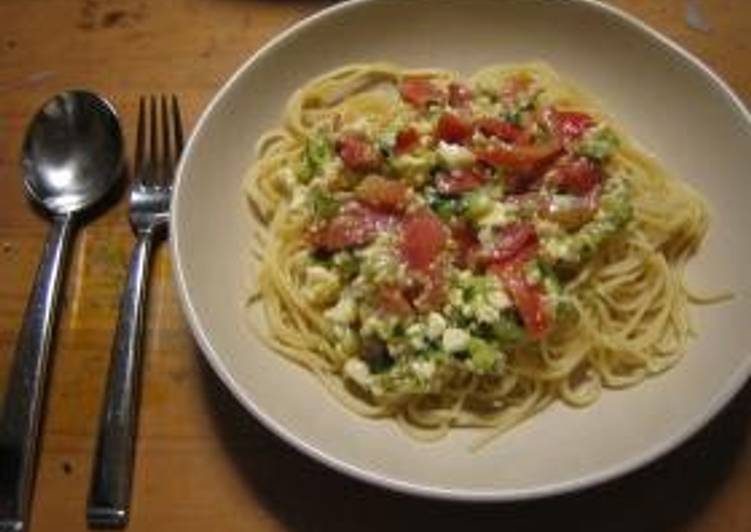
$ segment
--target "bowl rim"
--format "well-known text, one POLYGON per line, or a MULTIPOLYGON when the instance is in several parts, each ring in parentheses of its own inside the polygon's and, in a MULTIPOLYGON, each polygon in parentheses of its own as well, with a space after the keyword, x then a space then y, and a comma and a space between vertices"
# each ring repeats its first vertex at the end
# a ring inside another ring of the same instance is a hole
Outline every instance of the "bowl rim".
MULTIPOLYGON (((410 495, 434 499, 480 503, 529 500, 560 495, 593 487, 633 472, 652 463, 680 446, 701 430, 735 397, 751 375, 751 356, 729 376, 725 384, 703 410, 698 412, 668 438, 643 449, 632 457, 578 478, 528 488, 478 489, 456 488, 426 485, 397 479, 363 468, 331 455, 295 435, 286 427, 264 411, 249 398, 221 360, 198 316, 190 296, 181 258, 181 233, 172 228, 169 243, 173 267, 173 278, 185 317, 206 361, 237 401, 269 430, 295 449, 338 472, 375 486, 410 495)), ((176 171, 171 208, 173 220, 179 218, 179 205, 187 157, 205 123, 209 120, 218 104, 236 83, 255 62, 268 55, 295 33, 327 17, 379 1, 375 0, 348 0, 320 10, 286 27, 259 48, 235 70, 211 99, 196 122, 190 134, 176 171)), ((676 57, 685 61, 705 76, 751 128, 751 114, 741 99, 717 73, 694 54, 635 16, 617 7, 594 0, 569 0, 573 4, 579 4, 619 19, 676 57)))

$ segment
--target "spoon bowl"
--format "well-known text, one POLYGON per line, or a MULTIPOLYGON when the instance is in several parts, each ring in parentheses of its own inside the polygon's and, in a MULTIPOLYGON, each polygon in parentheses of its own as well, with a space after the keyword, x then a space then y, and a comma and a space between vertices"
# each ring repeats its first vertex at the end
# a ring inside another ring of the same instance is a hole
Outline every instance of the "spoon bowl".
POLYGON ((59 289, 66 263, 68 243, 76 227, 80 213, 99 203, 116 185, 121 175, 123 152, 123 138, 116 112, 106 100, 85 91, 71 91, 59 94, 46 102, 34 117, 26 135, 22 151, 22 164, 26 191, 32 201, 52 215, 53 225, 46 242, 18 337, 0 420, 0 470, 2 474, 0 485, 0 531, 9 530, 20 532, 27 529, 28 513, 34 478, 38 433, 43 406, 47 367, 54 329, 59 289))
POLYGON ((118 180, 123 148, 123 140, 116 113, 109 102, 87 91, 68 91, 55 96, 46 102, 38 112, 27 132, 23 146, 22 163, 27 193, 33 201, 39 204, 52 214, 65 214, 91 207, 110 191, 118 180))

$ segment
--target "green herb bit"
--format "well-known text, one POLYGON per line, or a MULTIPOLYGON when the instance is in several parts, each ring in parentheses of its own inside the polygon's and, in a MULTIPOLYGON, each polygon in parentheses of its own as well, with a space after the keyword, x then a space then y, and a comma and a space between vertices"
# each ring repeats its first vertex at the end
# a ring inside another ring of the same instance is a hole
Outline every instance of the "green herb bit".
POLYGON ((301 163, 297 173, 298 180, 303 184, 307 184, 317 175, 321 172, 323 168, 333 155, 333 148, 325 137, 321 136, 315 138, 309 139, 306 143, 301 163))
POLYGON ((337 215, 341 207, 339 200, 319 188, 313 188, 310 192, 310 199, 313 212, 315 217, 321 219, 330 219, 337 215))
POLYGON ((593 132, 582 141, 578 149, 579 153, 595 160, 604 160, 611 156, 614 151, 619 147, 619 140, 615 133, 609 128, 603 128, 593 132))

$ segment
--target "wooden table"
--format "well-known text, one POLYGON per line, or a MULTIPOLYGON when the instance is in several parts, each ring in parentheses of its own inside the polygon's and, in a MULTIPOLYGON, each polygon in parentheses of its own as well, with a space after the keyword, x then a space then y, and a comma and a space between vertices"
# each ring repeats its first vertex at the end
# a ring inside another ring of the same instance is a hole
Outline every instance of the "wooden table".
MULTIPOLYGON (((719 418, 687 444, 648 468, 588 492, 533 503, 473 506, 431 502, 391 494, 340 476, 294 451, 247 416, 202 362, 178 307, 170 276, 169 258, 164 247, 158 253, 152 285, 131 531, 327 530, 545 530, 638 531, 644 530, 751 531, 751 387, 747 387, 719 418)), ((118 0, 4 0, 0 5, 0 371, 0 382, 4 383, 20 320, 48 224, 24 202, 18 158, 25 125, 42 101, 60 89, 85 86, 110 97, 122 113, 128 140, 133 138, 137 97, 143 93, 176 92, 182 97, 188 125, 193 122, 211 95, 247 56, 284 27, 328 4, 311 0, 118 0)), ((52 371, 32 519, 33 531, 85 530, 84 511, 93 447, 119 293, 132 240, 126 220, 126 205, 124 200, 85 227, 77 239, 70 264, 52 371)), ((751 101, 751 3, 746 0, 703 0, 702 7, 712 30, 705 32, 689 28, 684 20, 685 0, 616 0, 618 4, 681 43, 715 68, 747 101, 751 101)))

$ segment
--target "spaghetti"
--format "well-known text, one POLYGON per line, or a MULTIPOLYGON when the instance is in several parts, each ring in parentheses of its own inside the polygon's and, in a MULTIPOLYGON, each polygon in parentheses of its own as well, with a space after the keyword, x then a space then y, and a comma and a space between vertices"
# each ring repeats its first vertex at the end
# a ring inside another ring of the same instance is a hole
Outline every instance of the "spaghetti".
POLYGON ((666 174, 655 161, 641 152, 587 96, 563 81, 545 64, 490 66, 464 81, 451 71, 409 70, 381 63, 346 66, 308 82, 288 102, 283 127, 264 135, 244 186, 257 224, 258 294, 251 301, 264 307, 267 324, 259 332, 273 349, 314 373, 332 394, 350 409, 369 418, 393 418, 411 435, 424 440, 441 439, 452 427, 488 427, 488 440, 558 400, 582 407, 596 401, 603 388, 629 387, 674 365, 683 353, 691 330, 686 309, 691 299, 683 283, 683 268, 707 232, 708 218, 704 201, 690 186, 666 174))

